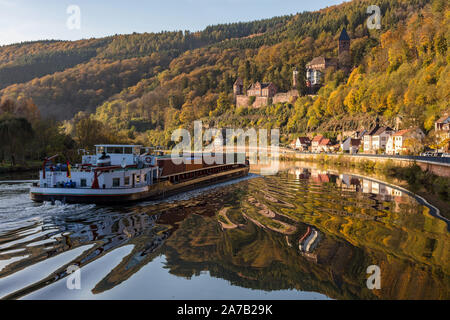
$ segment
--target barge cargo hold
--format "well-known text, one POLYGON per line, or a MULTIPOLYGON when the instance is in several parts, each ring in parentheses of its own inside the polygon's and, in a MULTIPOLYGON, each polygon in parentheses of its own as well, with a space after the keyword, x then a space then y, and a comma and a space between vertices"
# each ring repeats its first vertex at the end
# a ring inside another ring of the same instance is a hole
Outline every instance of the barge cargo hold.
POLYGON ((40 174, 40 180, 30 189, 30 196, 33 201, 40 202, 48 201, 52 202, 59 201, 66 203, 109 204, 121 204, 135 201, 160 199, 194 189, 246 176, 249 171, 249 164, 244 155, 218 154, 207 160, 201 155, 185 158, 181 164, 175 164, 170 157, 150 155, 149 148, 138 146, 112 145, 98 145, 94 156, 84 155, 81 164, 76 165, 72 168, 70 164, 65 165, 55 164, 51 161, 55 158, 46 159, 40 174))

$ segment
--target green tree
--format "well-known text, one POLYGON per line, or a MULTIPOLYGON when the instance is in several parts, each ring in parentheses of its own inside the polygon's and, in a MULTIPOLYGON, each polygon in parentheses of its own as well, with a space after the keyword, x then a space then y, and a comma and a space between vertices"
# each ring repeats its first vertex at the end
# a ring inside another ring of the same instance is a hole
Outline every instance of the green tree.
POLYGON ((89 117, 84 117, 77 122, 75 126, 75 138, 77 142, 80 147, 89 149, 93 148, 95 144, 109 143, 115 141, 111 137, 107 132, 107 129, 102 122, 92 119, 89 117))
POLYGON ((34 137, 34 132, 30 123, 24 118, 16 118, 9 115, 5 115, 0 120, 0 146, 5 152, 9 153, 11 161, 11 165, 15 167, 17 158, 20 154, 23 158, 25 151, 25 147, 30 141, 34 137))

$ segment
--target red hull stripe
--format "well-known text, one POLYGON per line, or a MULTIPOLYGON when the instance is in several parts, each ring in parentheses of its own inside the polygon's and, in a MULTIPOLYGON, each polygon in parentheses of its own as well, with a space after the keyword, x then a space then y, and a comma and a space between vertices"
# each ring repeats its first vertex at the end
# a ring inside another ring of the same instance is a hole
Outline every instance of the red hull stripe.
POLYGON ((140 193, 122 194, 101 194, 96 195, 84 194, 52 194, 38 193, 30 192, 34 195, 45 196, 81 196, 85 197, 86 196, 90 197, 92 196, 96 197, 107 196, 129 196, 137 194, 139 194, 140 193))

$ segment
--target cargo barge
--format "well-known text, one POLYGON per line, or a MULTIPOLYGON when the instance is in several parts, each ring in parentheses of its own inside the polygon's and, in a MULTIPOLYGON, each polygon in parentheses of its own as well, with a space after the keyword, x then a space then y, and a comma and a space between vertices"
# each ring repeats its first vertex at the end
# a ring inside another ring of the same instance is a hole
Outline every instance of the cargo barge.
POLYGON ((197 188, 246 176, 249 171, 249 163, 244 154, 213 154, 207 158, 201 154, 185 156, 174 161, 170 156, 150 154, 151 149, 136 145, 96 145, 96 155, 83 155, 81 164, 54 164, 55 156, 44 160, 43 167, 39 174, 39 181, 30 188, 30 196, 33 201, 40 202, 48 201, 52 202, 59 201, 66 203, 109 204, 119 204, 144 200, 153 200, 160 199, 197 188))

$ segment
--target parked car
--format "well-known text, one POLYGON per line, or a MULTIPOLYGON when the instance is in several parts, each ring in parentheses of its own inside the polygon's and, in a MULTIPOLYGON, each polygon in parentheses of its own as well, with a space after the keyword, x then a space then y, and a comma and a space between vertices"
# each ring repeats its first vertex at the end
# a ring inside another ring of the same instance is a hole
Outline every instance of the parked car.
POLYGON ((442 157, 449 158, 450 158, 450 153, 444 153, 443 152, 442 157))
POLYGON ((422 152, 421 156, 428 157, 434 156, 434 153, 430 151, 428 151, 423 153, 422 152))

